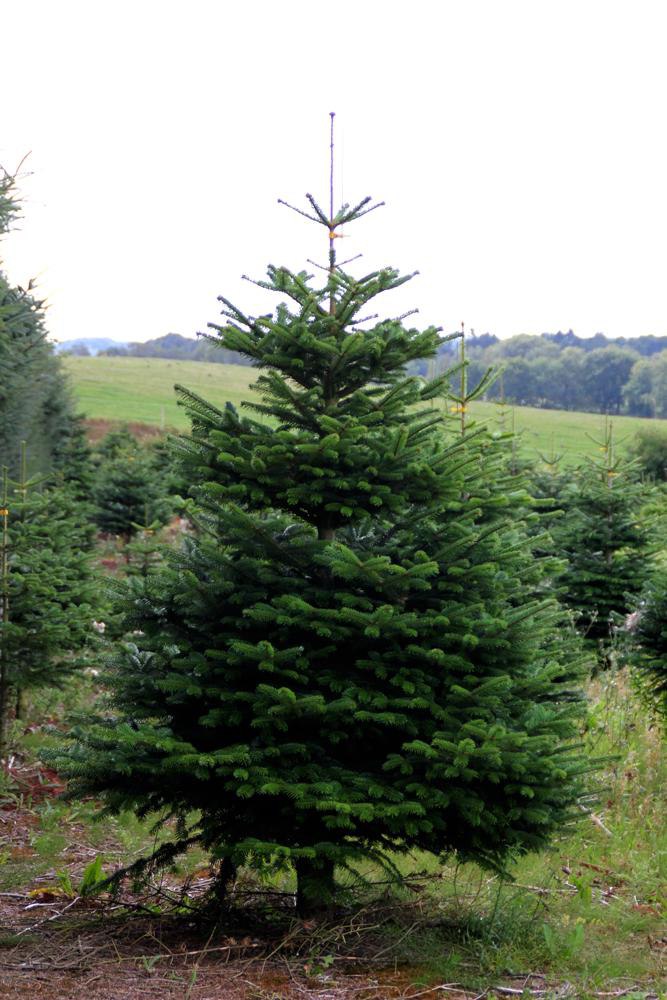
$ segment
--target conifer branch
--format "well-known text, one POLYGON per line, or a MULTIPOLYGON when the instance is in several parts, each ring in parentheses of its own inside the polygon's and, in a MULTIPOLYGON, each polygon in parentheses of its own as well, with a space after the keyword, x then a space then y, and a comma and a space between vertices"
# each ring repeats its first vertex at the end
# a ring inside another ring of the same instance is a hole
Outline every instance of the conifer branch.
POLYGON ((320 222, 328 228, 331 228, 332 220, 326 216, 311 194, 306 194, 307 199, 313 208, 320 222))
POLYGON ((280 198, 278 198, 278 203, 285 206, 313 222, 320 223, 322 220, 307 213, 297 207, 294 206, 280 198))

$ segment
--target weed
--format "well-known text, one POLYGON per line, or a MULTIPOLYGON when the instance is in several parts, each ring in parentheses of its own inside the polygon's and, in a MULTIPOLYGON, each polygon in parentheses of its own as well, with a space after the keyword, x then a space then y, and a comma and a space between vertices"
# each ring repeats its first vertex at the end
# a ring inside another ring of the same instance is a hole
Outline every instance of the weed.
POLYGON ((141 956, 140 961, 143 969, 150 974, 153 972, 156 966, 165 956, 159 954, 151 956, 141 956))

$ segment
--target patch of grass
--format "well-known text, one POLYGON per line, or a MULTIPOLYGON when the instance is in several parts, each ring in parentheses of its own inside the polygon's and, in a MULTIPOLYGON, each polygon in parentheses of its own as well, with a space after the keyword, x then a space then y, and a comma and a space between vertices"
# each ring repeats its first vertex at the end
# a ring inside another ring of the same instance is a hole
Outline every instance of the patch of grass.
POLYGON ((445 869, 439 881, 427 884, 430 903, 443 917, 439 933, 429 939, 420 934, 416 946, 426 952, 420 957, 433 980, 440 974, 443 954, 448 968, 454 956, 462 969, 474 968, 487 985, 506 973, 540 972, 551 978, 575 981, 580 989, 594 991, 621 981, 659 987, 667 972, 667 824, 667 762, 658 730, 651 726, 624 673, 611 672, 593 684, 589 729, 585 737, 591 753, 615 758, 598 778, 600 800, 595 812, 559 836, 550 850, 517 860, 509 870, 514 882, 505 882, 467 865, 445 869))
MULTIPOLYGON (((605 418, 602 414, 541 409, 532 407, 514 407, 503 417, 503 409, 494 403, 476 402, 470 405, 472 419, 486 423, 490 429, 513 431, 519 435, 519 452, 533 459, 539 454, 549 455, 553 448, 557 454, 562 454, 563 465, 576 465, 587 456, 594 457, 599 454, 597 442, 603 435, 605 418)), ((631 449, 634 436, 638 431, 648 426, 667 431, 667 421, 625 416, 616 416, 612 418, 616 448, 623 450, 631 449)))
POLYGON ((185 413, 177 404, 174 384, 180 383, 220 407, 228 400, 237 405, 251 396, 248 387, 257 377, 257 370, 245 366, 181 361, 152 358, 88 358, 68 357, 63 360, 71 379, 76 399, 84 416, 126 422, 133 421, 165 427, 184 429, 189 426, 185 413))
MULTIPOLYGON (((149 358, 96 357, 92 358, 68 357, 63 359, 72 381, 75 396, 84 415, 89 418, 126 422, 133 421, 165 428, 188 429, 186 413, 177 403, 174 385, 179 382, 219 407, 229 400, 237 406, 253 395, 249 388, 259 373, 251 367, 149 358)), ((595 455, 596 445, 590 438, 600 438, 605 418, 599 414, 517 407, 503 410, 495 403, 474 402, 470 406, 470 419, 486 423, 491 429, 514 429, 519 435, 519 450, 532 459, 539 453, 548 454, 554 446, 557 453, 562 453, 564 464, 577 464, 585 455, 595 455)), ((627 446, 637 431, 648 426, 667 430, 667 421, 630 417, 614 417, 617 447, 627 446)))

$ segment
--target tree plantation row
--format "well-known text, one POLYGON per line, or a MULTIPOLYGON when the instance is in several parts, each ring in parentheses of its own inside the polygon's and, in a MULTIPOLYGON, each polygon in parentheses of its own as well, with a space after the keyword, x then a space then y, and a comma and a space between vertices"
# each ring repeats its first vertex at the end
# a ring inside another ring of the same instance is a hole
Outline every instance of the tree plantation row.
MULTIPOLYGON (((585 690, 590 679, 628 668, 636 695, 658 720, 667 713, 665 497, 659 462, 652 475, 619 455, 611 424, 598 440, 596 458, 564 472, 556 454, 527 463, 511 434, 492 433, 470 419, 470 402, 491 389, 492 373, 475 378, 457 337, 449 368, 432 377, 411 374, 416 361, 436 359, 446 339, 437 328, 418 329, 383 314, 383 294, 408 280, 389 267, 356 278, 336 261, 336 235, 375 208, 369 199, 326 212, 310 195, 301 214, 321 229, 330 257, 315 275, 270 266, 262 286, 277 293, 274 313, 256 316, 225 300, 212 334, 225 350, 239 353, 257 368, 256 394, 241 407, 216 405, 180 386, 176 390, 190 421, 189 433, 146 446, 121 429, 91 448, 69 401, 67 386, 45 342, 41 303, 0 278, 0 320, 2 496, 0 500, 0 718, 4 759, 15 749, 26 700, 77 675, 96 678, 97 692, 42 754, 75 798, 115 815, 151 816, 162 835, 155 849, 112 873, 97 888, 148 877, 195 847, 210 859, 211 885, 202 906, 221 914, 241 871, 261 879, 294 872, 296 910, 303 918, 336 911, 341 876, 373 862, 395 879, 403 859, 419 854, 476 862, 491 873, 503 873, 512 859, 546 846, 576 819, 595 810, 597 760, 580 746, 589 721, 585 690)), ((0 206, 5 230, 16 208, 10 177, 5 179, 0 206)))

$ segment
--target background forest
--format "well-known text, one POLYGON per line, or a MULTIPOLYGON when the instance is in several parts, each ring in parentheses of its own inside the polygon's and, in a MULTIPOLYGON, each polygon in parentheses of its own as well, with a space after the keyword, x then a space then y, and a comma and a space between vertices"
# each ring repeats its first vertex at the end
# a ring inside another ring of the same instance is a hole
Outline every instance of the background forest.
MULTIPOLYGON (((582 339, 571 332, 535 335, 524 334, 501 340, 491 334, 476 335, 471 330, 467 338, 470 378, 479 381, 490 366, 501 374, 481 396, 487 400, 503 400, 510 404, 558 409, 659 418, 667 418, 667 337, 651 335, 610 339, 601 334, 582 339)), ((58 352, 81 356, 148 357, 247 365, 250 361, 239 353, 213 344, 209 340, 170 334, 140 343, 119 344, 88 337, 57 345, 58 352)), ((453 347, 449 344, 442 346, 436 359, 428 364, 424 360, 411 363, 410 370, 424 375, 442 370, 451 363, 453 347)))

